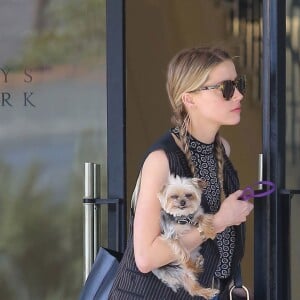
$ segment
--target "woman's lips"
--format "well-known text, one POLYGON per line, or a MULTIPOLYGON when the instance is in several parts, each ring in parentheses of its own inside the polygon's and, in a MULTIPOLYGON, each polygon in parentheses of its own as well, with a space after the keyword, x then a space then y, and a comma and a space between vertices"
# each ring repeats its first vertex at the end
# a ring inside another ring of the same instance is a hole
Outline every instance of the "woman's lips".
POLYGON ((238 107, 231 110, 233 112, 240 112, 241 111, 241 107, 238 107))

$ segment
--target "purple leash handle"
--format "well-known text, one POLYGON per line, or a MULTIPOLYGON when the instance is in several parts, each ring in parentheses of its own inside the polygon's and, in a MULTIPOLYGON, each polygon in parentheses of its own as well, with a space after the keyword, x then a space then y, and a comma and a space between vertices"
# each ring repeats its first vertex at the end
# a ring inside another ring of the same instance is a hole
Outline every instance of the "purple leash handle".
POLYGON ((252 186, 248 186, 244 189, 242 194, 239 198, 239 200, 247 201, 252 198, 258 198, 267 196, 271 194, 275 191, 276 186, 273 182, 269 181, 258 181, 254 186, 259 185, 265 185, 269 187, 269 189, 260 193, 255 193, 255 191, 252 187, 252 186))

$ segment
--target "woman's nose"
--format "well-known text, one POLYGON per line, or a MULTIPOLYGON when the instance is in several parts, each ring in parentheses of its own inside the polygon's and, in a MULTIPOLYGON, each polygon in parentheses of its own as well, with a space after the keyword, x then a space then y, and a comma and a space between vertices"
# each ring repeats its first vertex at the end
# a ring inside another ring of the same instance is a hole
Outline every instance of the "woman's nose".
POLYGON ((244 97, 244 95, 239 91, 237 87, 235 87, 234 93, 232 99, 236 101, 241 101, 244 97))

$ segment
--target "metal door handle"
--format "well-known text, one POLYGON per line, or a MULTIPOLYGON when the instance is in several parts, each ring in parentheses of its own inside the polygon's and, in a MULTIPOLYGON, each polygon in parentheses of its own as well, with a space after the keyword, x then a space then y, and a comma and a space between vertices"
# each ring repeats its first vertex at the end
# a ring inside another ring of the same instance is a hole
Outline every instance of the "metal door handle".
MULTIPOLYGON (((263 155, 261 152, 258 156, 258 181, 263 181, 263 155)), ((262 190, 263 188, 262 184, 259 184, 258 186, 258 190, 262 190)))

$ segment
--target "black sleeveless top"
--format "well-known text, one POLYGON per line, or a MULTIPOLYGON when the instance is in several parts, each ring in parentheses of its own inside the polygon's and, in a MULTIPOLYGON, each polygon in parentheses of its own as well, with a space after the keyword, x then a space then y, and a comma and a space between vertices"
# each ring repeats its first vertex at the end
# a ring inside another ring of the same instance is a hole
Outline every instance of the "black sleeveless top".
MULTIPOLYGON (((127 246, 118 270, 117 275, 108 299, 115 300, 136 300, 140 299, 151 300, 205 300, 201 297, 192 297, 182 288, 175 293, 163 283, 151 272, 145 274, 140 272, 135 263, 133 244, 133 216, 131 216, 129 234, 127 242, 127 246)), ((148 150, 146 157, 152 152, 156 150, 164 150, 168 158, 169 163, 170 173, 185 177, 191 177, 192 175, 184 154, 175 142, 170 132, 168 132, 148 150)), ((209 239, 202 245, 201 253, 204 258, 204 272, 200 275, 199 282, 204 286, 211 287, 214 275, 218 267, 220 257, 217 242, 209 239)), ((237 174, 225 152, 224 155, 224 191, 226 196, 239 189, 239 183, 237 174)), ((234 227, 236 234, 235 247, 231 264, 231 273, 228 279, 232 278, 233 274, 241 260, 244 252, 244 224, 234 227)), ((205 212, 211 212, 208 203, 202 203, 205 212)), ((222 300, 227 298, 227 293, 223 291, 219 296, 222 300)))

